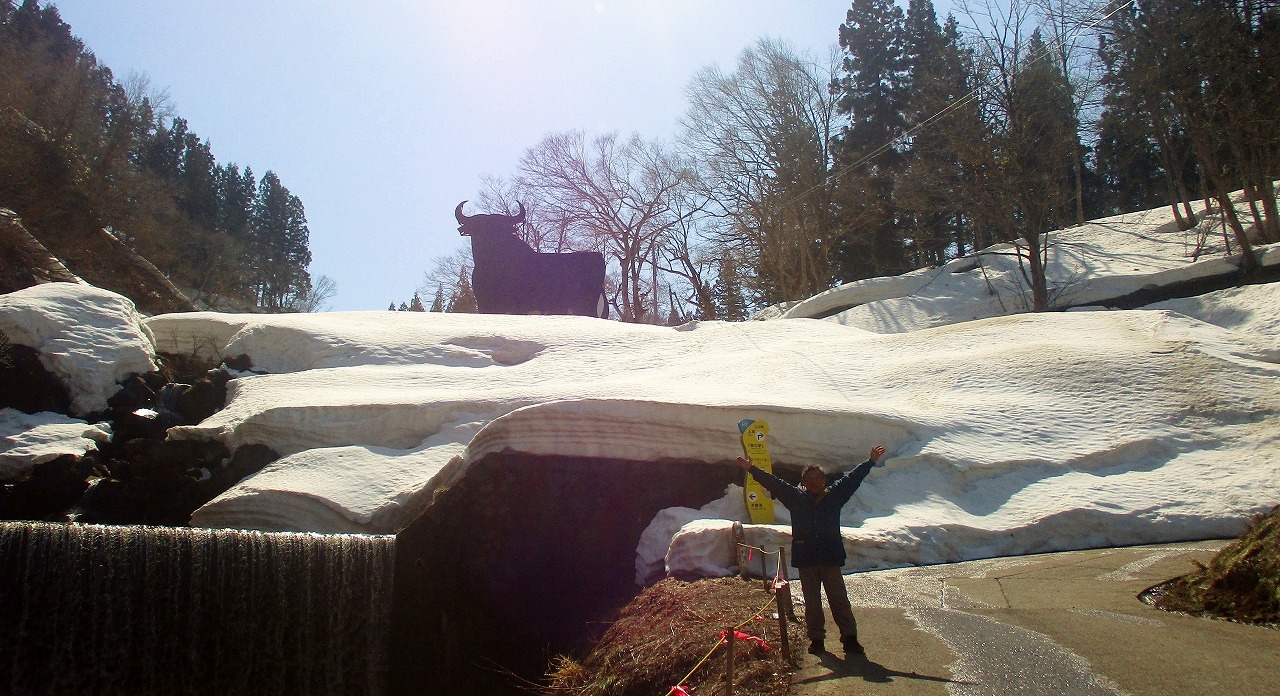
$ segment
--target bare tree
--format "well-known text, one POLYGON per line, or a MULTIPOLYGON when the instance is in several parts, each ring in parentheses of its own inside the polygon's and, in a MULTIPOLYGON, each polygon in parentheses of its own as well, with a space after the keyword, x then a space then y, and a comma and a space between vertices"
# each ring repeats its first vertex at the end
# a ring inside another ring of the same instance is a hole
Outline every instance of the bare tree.
POLYGON ((834 196, 837 185, 830 143, 837 132, 835 99, 828 87, 836 75, 840 60, 834 49, 821 61, 797 54, 783 43, 762 40, 741 54, 734 72, 727 74, 714 66, 700 70, 687 89, 691 105, 682 122, 682 144, 700 164, 700 182, 724 221, 717 226, 719 244, 743 251, 755 273, 757 301, 767 303, 806 297, 830 288, 834 281, 831 253, 852 230, 837 217, 834 196))
POLYGON ((678 314, 683 318, 713 319, 717 314, 714 293, 714 278, 719 262, 719 254, 706 240, 705 224, 712 219, 705 212, 710 202, 702 187, 695 185, 691 162, 672 158, 671 167, 684 167, 686 172, 685 183, 673 191, 670 199, 675 223, 661 239, 659 269, 678 280, 672 283, 673 289, 668 295, 672 315, 678 314), (692 306, 692 315, 681 307, 692 306))
POLYGON ((469 280, 473 266, 470 246, 464 246, 452 254, 436 257, 433 261, 432 269, 424 274, 423 281, 417 290, 418 295, 433 298, 433 312, 435 304, 435 298, 439 298, 442 309, 456 306, 460 298, 470 293, 469 280))
POLYGON ((1039 312, 1051 308, 1046 273, 1049 231, 1060 228, 1074 207, 1075 187, 1072 182, 1073 164, 1079 149, 1078 126, 1066 76, 1061 72, 1052 47, 1043 40, 1031 4, 1017 0, 1002 5, 994 0, 982 0, 976 3, 961 2, 960 7, 970 22, 968 29, 975 43, 983 87, 981 103, 984 118, 992 133, 994 171, 989 181, 1000 194, 988 200, 993 207, 978 214, 1001 231, 1003 237, 1015 243, 1033 299, 1032 309, 1039 312))
POLYGON ((526 212, 524 223, 517 231, 521 238, 535 251, 547 253, 562 253, 576 248, 592 246, 591 239, 573 239, 575 230, 564 224, 564 220, 546 213, 540 191, 533 189, 525 182, 519 179, 506 179, 486 175, 481 177, 482 188, 476 198, 475 205, 480 210, 492 213, 514 214, 523 204, 526 212))
POLYGON ((291 305, 293 309, 300 312, 314 312, 327 311, 329 307, 328 302, 337 292, 337 284, 334 279, 326 275, 320 275, 307 291, 296 298, 291 305))
POLYGON ((642 322, 663 320, 659 305, 664 297, 658 277, 658 259, 664 235, 679 223, 679 212, 672 206, 671 195, 684 183, 686 173, 672 166, 662 146, 633 135, 624 139, 614 132, 589 139, 580 131, 549 135, 523 156, 516 184, 535 196, 544 222, 574 238, 588 240, 593 249, 604 252, 619 275, 612 300, 622 321, 642 322))

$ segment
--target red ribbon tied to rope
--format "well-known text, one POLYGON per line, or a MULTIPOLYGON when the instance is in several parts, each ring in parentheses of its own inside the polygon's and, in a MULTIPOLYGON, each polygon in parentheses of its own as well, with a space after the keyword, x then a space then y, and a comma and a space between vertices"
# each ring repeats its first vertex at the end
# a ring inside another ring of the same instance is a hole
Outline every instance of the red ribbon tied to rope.
MULTIPOLYGON (((770 645, 760 637, 750 635, 740 631, 734 630, 734 640, 741 641, 753 642, 766 651, 772 650, 770 645)), ((720 632, 720 639, 722 644, 727 644, 727 638, 728 630, 720 632)))
POLYGON ((691 696, 690 692, 686 688, 682 686, 673 686, 669 692, 668 696, 691 696))

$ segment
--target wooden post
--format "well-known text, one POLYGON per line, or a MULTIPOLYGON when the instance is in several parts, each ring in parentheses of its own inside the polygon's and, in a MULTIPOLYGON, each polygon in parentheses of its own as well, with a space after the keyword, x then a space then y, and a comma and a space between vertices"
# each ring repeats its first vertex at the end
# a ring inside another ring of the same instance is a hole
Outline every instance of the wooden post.
POLYGON ((788 626, 787 624, 788 618, 795 619, 791 613, 791 600, 789 584, 784 582, 777 585, 776 593, 780 634, 780 638, 783 654, 790 663, 792 658, 789 646, 788 626))
POLYGON ((726 633, 727 649, 726 654, 726 658, 725 681, 726 679, 725 692, 726 696, 732 696, 734 679, 734 670, 735 628, 731 626, 726 633))
POLYGON ((740 578, 746 580, 748 576, 748 571, 745 560, 745 550, 743 546, 745 539, 745 534, 743 526, 740 522, 734 522, 731 531, 731 535, 735 557, 738 563, 740 578))
POLYGON ((764 591, 768 592, 772 584, 767 572, 766 558, 767 554, 761 549, 760 559, 761 575, 763 582, 764 591))
MULTIPOLYGON (((786 584, 785 595, 780 592, 778 596, 778 604, 780 612, 784 612, 789 621, 797 621, 791 596, 789 584, 786 584)), ((789 573, 786 554, 785 547, 779 547, 779 561, 781 570, 781 574, 783 581, 789 581, 789 573)))

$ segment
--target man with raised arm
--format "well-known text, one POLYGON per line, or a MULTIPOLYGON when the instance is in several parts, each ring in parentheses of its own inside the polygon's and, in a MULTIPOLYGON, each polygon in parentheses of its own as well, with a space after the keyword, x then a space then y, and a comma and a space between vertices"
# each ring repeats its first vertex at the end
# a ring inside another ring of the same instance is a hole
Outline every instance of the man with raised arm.
POLYGON ((841 571, 846 559, 840 528, 840 512, 875 464, 885 453, 885 448, 878 445, 872 449, 868 460, 830 482, 822 468, 812 464, 805 466, 801 475, 801 486, 793 486, 751 464, 746 458, 738 457, 737 464, 752 476, 790 511, 792 520, 792 563, 799 571, 802 593, 806 608, 805 616, 811 654, 820 654, 825 651, 825 622, 821 601, 824 588, 846 655, 863 654, 864 650, 857 638, 857 629, 841 571))

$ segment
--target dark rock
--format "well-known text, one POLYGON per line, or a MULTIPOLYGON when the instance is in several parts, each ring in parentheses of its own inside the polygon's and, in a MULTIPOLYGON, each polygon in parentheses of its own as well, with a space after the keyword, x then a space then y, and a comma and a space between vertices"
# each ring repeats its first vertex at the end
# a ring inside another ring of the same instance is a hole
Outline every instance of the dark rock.
POLYGON ((176 425, 186 424, 180 414, 170 411, 157 411, 153 409, 140 408, 132 411, 116 410, 109 415, 113 428, 113 442, 121 443, 136 439, 164 440, 168 429, 176 425))
POLYGON ((153 392, 157 392, 165 386, 170 381, 160 372, 151 372, 141 376, 141 378, 145 383, 153 392))
POLYGON ((0 339, 0 408, 9 407, 31 414, 47 411, 70 415, 71 400, 69 392, 65 386, 40 363, 38 351, 32 347, 8 343, 0 339))
POLYGON ((78 521, 119 524, 136 523, 150 524, 185 525, 194 509, 225 489, 213 490, 208 482, 214 479, 211 472, 222 469, 230 454, 220 442, 206 441, 134 439, 115 445, 112 457, 105 465, 110 477, 100 481, 87 491, 77 515, 78 521))
POLYGON ((251 359, 245 353, 241 355, 224 359, 224 364, 230 369, 243 372, 252 370, 253 365, 251 359))
POLYGON ((113 524, 126 524, 140 521, 147 503, 138 488, 123 481, 112 479, 100 479, 90 486, 83 497, 76 515, 76 521, 86 523, 113 524))
POLYGON ((120 390, 108 400, 108 406, 114 410, 121 410, 126 412, 141 408, 150 408, 155 405, 156 393, 141 376, 133 375, 120 382, 120 390))
POLYGON ((179 398, 187 391, 191 389, 191 385, 183 383, 168 383, 157 392, 157 401, 158 409, 177 412, 178 410, 177 406, 179 398))
POLYGON ((259 471, 269 463, 279 458, 277 452, 264 445, 253 444, 240 447, 229 460, 215 468, 202 467, 189 472, 197 479, 189 494, 187 503, 192 512, 245 478, 259 471))
POLYGON ((217 477, 226 484, 224 489, 263 469, 266 465, 278 459, 280 455, 265 445, 257 444, 243 445, 236 450, 226 467, 217 473, 217 477))
POLYGON ((188 471, 203 468, 211 470, 221 468, 222 462, 229 457, 229 452, 223 443, 212 441, 180 440, 150 440, 140 439, 126 442, 121 446, 117 456, 126 461, 122 469, 129 474, 123 475, 113 467, 112 473, 115 478, 153 478, 188 477, 188 471))
POLYGON ((174 408, 190 423, 198 423, 224 408, 227 391, 226 386, 230 377, 224 370, 211 371, 211 376, 196 381, 189 389, 178 395, 174 408))
POLYGON ((65 512, 75 504, 88 487, 80 462, 81 457, 73 454, 64 454, 54 459, 35 465, 27 478, 17 481, 8 482, 4 485, 5 493, 0 499, 0 517, 11 519, 52 519, 65 516, 65 512))

